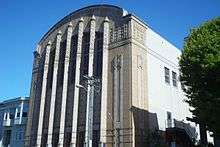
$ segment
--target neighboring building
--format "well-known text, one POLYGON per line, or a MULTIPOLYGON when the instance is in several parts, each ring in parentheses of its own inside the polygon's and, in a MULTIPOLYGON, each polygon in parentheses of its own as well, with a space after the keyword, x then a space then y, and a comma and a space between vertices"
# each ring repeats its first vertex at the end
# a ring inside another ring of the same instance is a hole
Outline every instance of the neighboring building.
POLYGON ((161 134, 169 145, 189 146, 192 142, 192 138, 196 138, 195 129, 187 123, 186 117, 191 117, 189 110, 189 106, 183 102, 184 97, 179 80, 178 62, 178 58, 181 54, 180 50, 175 47, 155 32, 139 18, 119 7, 110 5, 95 5, 80 9, 72 13, 65 17, 52 27, 43 37, 38 44, 34 56, 30 104, 28 124, 26 132, 26 146, 44 146, 62 146, 82 147, 83 145, 96 147, 100 144, 104 147, 142 147, 147 146, 148 142, 149 133, 159 130, 161 134), (99 83, 97 79, 102 80, 99 83))
POLYGON ((27 121, 28 110, 29 104, 29 98, 27 97, 17 97, 19 98, 9 99, 11 100, 6 100, 0 103, 0 147, 22 147, 24 146, 25 132, 27 121))

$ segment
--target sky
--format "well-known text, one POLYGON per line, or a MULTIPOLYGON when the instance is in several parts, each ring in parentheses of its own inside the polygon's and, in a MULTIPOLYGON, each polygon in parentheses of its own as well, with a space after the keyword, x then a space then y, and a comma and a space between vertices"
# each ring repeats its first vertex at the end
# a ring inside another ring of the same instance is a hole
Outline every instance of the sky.
POLYGON ((190 29, 198 26, 205 21, 212 19, 220 15, 220 0, 0 0, 0 58, 0 101, 21 96, 28 96, 30 91, 33 56, 33 52, 35 49, 38 42, 45 33, 56 23, 65 16, 74 11, 83 7, 95 4, 111 4, 119 6, 134 14, 146 22, 151 28, 180 49, 183 47, 183 40, 189 33, 190 29))

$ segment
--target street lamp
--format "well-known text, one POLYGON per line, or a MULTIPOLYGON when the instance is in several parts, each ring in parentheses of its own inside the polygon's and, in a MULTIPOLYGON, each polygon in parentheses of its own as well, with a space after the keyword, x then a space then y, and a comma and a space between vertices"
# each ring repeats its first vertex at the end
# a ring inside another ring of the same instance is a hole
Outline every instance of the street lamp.
POLYGON ((80 85, 76 85, 76 87, 80 89, 81 88, 85 90, 86 91, 88 90, 83 86, 79 84, 80 85))
POLYGON ((92 147, 93 128, 93 104, 94 96, 94 92, 100 93, 100 79, 96 78, 92 76, 91 77, 86 75, 82 76, 85 78, 87 82, 85 83, 88 85, 88 89, 82 85, 76 85, 77 88, 81 88, 88 92, 89 92, 89 96, 87 98, 87 103, 86 114, 86 118, 85 141, 85 147, 92 147))

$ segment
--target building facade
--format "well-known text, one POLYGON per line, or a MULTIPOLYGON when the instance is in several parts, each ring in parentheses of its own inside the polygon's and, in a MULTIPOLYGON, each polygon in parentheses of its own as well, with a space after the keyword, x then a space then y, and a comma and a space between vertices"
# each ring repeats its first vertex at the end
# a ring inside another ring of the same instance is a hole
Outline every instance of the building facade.
POLYGON ((29 103, 29 98, 27 97, 20 97, 16 98, 4 101, 0 103, 0 146, 3 147, 22 147, 24 146, 26 123, 27 125, 27 119, 29 103))
POLYGON ((160 130, 165 133, 166 129, 175 127, 174 119, 180 121, 186 121, 186 116, 190 117, 189 107, 183 101, 184 97, 178 77, 178 58, 181 53, 178 49, 156 33, 147 25, 137 17, 131 14, 119 7, 110 5, 95 5, 80 9, 63 18, 48 31, 39 42, 34 53, 34 58, 30 99, 30 107, 28 123, 26 131, 26 140, 25 145, 31 147, 50 146, 54 147, 59 146, 70 146, 74 147, 91 146, 96 147, 99 145, 107 147, 139 147, 148 146, 147 137, 150 130, 160 130))

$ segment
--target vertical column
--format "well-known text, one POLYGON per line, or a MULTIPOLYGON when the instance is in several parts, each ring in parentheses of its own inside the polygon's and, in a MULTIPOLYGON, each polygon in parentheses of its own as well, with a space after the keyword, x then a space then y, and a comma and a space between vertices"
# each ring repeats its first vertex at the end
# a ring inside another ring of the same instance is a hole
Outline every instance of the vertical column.
POLYGON ((22 101, 21 103, 20 110, 19 123, 20 125, 22 123, 22 119, 23 115, 22 117, 23 112, 24 102, 22 101))
POLYGON ((114 132, 115 138, 114 136, 115 147, 120 147, 120 143, 122 142, 123 138, 124 137, 120 137, 120 132, 122 132, 123 120, 123 80, 122 63, 122 55, 119 55, 113 59, 113 79, 114 83, 113 88, 114 95, 113 99, 114 109, 114 132))
POLYGON ((49 64, 50 52, 51 46, 51 42, 49 41, 46 47, 45 58, 43 72, 43 76, 42 87, 40 101, 40 107, 38 123, 37 140, 36 145, 38 147, 42 146, 41 145, 41 139, 42 135, 43 121, 44 110, 46 94, 47 80, 48 70, 49 64))
POLYGON ((119 107, 119 92, 118 94, 119 90, 119 84, 118 69, 117 57, 115 57, 113 61, 113 78, 114 84, 113 82, 114 86, 113 88, 114 94, 113 100, 114 104, 113 102, 114 106, 114 127, 113 125, 114 129, 114 147, 119 147, 118 144, 119 140, 118 135, 119 137, 118 130, 120 128, 119 125, 120 125, 119 114, 121 112, 117 112, 121 109, 117 108, 119 107))
MULTIPOLYGON (((92 88, 93 86, 88 85, 87 98, 86 118, 86 122, 85 137, 85 141, 86 147, 92 147, 92 140, 93 118, 93 110, 89 109, 92 107, 93 107, 93 88, 92 88)), ((95 20, 95 16, 93 15, 91 19, 90 32, 90 37, 89 54, 89 61, 88 72, 88 76, 91 77, 93 76, 93 67, 94 51, 95 33, 96 27, 95 20)))
POLYGON ((100 141, 102 145, 101 146, 103 147, 106 142, 106 138, 107 122, 107 98, 108 94, 107 94, 108 76, 108 58, 109 50, 108 52, 109 36, 109 19, 106 17, 104 21, 103 32, 103 51, 102 68, 102 85, 101 102, 101 121, 100 126, 101 124, 100 131, 100 141))
POLYGON ((8 119, 7 118, 7 115, 5 111, 4 113, 4 120, 8 119))
POLYGON ((120 147, 123 146, 124 132, 123 124, 124 108, 123 89, 123 83, 124 79, 123 81, 124 76, 123 69, 123 55, 121 55, 117 58, 119 58, 118 60, 119 72, 118 70, 119 74, 118 72, 119 76, 118 74, 119 78, 119 92, 120 108, 119 106, 120 111, 119 116, 120 114, 120 128, 118 132, 119 134, 119 140, 120 138, 119 145, 120 147))
POLYGON ((122 100, 121 102, 122 96, 122 81, 123 83, 122 75, 123 77, 122 72, 122 56, 120 55, 118 56, 114 59, 115 68, 114 71, 114 103, 115 105, 114 110, 114 114, 115 124, 116 122, 115 127, 118 128, 120 127, 121 117, 121 104, 122 100))
POLYGON ((53 127, 54 119, 55 103, 56 96, 57 80, 58 69, 59 59, 60 48, 61 36, 61 31, 59 31, 56 38, 56 46, 54 62, 53 65, 54 63, 53 76, 52 87, 51 96, 50 109, 49 116, 48 133, 47 146, 50 147, 52 146, 52 141, 53 127))
POLYGON ((34 107, 36 91, 36 84, 38 75, 39 67, 39 61, 40 57, 39 50, 40 46, 38 44, 36 51, 34 53, 34 59, 33 63, 32 78, 31 85, 30 96, 29 105, 28 118, 26 130, 25 137, 25 145, 23 146, 28 147, 30 146, 31 133, 32 123, 32 121, 33 111, 34 107))
MULTIPOLYGON (((10 118, 10 112, 7 112, 7 120, 11 119, 10 118)), ((9 111, 10 111, 10 110, 9 109, 9 111)))
MULTIPOLYGON (((81 63, 82 47, 82 41, 84 25, 83 23, 83 19, 82 17, 79 21, 78 28, 78 34, 77 51, 76 59, 75 78, 75 85, 79 85, 80 83, 80 67, 81 63)), ((78 112, 79 96, 79 88, 74 88, 74 102, 73 111, 72 128, 71 143, 71 147, 76 147, 77 128, 78 112)))
POLYGON ((15 115, 15 120, 17 118, 18 108, 16 108, 15 115))
POLYGON ((68 82, 68 78, 69 62, 70 55, 71 41, 72 33, 73 29, 72 27, 72 23, 70 22, 67 29, 67 33, 66 50, 64 62, 64 72, 63 81, 62 98, 61 110, 60 123, 59 137, 59 141, 58 145, 63 147, 64 139, 65 122, 66 106, 67 92, 68 82))

